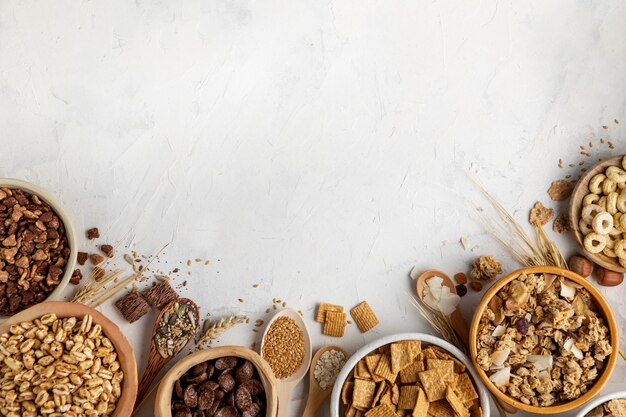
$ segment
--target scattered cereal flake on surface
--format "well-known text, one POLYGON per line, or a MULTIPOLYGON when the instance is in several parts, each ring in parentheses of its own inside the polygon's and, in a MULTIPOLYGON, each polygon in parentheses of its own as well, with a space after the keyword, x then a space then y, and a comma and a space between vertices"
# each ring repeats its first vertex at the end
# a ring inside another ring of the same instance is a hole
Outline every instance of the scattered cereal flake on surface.
POLYGON ((542 226, 546 224, 553 218, 554 210, 545 207, 542 203, 538 201, 533 207, 530 212, 529 222, 535 226, 542 226))
POLYGON ((573 188, 572 184, 564 180, 560 179, 553 182, 548 190, 548 194, 553 201, 562 201, 568 199, 571 195, 573 188))
POLYGON ((460 239, 460 243, 461 243, 464 249, 464 250, 468 250, 469 246, 470 246, 470 242, 468 238, 463 236, 460 239))
POLYGON ((553 222, 553 224, 552 229, 557 233, 561 234, 569 230, 569 224, 570 222, 569 215, 565 213, 562 213, 557 216, 553 222))
POLYGON ((476 259, 472 265, 471 274, 472 278, 476 280, 489 280, 494 278, 498 275, 502 273, 501 263, 497 261, 491 256, 481 256, 476 259))
POLYGON ((409 274, 410 278, 413 279, 417 279, 419 276, 419 269, 417 265, 415 265, 411 270, 409 274))
POLYGON ((471 252, 475 252, 479 250, 480 250, 480 246, 477 244, 478 245, 474 245, 471 249, 471 252))

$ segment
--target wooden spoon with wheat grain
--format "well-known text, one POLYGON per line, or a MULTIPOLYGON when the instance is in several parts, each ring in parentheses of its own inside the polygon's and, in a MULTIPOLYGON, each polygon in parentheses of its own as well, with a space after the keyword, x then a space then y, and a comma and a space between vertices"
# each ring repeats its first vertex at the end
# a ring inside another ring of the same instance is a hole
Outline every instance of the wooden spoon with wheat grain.
POLYGON ((153 329, 147 365, 139 385, 135 408, 139 407, 157 373, 182 350, 196 334, 199 321, 199 308, 194 302, 186 298, 180 298, 171 302, 164 307, 157 318, 153 329))

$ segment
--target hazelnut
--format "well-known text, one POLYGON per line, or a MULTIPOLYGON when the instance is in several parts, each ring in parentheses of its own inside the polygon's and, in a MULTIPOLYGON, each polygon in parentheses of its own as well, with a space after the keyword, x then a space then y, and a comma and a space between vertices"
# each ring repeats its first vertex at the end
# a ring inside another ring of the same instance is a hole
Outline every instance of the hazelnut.
POLYGON ((568 265, 570 270, 585 278, 591 275, 593 271, 593 265, 588 259, 583 256, 577 255, 573 255, 569 260, 568 265))
POLYGON ((620 285, 624 278, 624 274, 620 272, 611 271, 601 267, 596 269, 596 278, 599 284, 603 286, 608 286, 608 287, 620 285))

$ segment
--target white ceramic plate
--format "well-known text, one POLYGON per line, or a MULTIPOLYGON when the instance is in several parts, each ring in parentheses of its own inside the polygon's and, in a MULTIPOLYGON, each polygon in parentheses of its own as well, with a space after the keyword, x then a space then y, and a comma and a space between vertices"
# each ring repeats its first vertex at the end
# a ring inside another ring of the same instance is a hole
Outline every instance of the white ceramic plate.
POLYGON ((443 339, 431 335, 420 333, 401 333, 380 338, 362 347, 350 357, 339 374, 333 388, 330 403, 330 409, 331 417, 340 417, 340 405, 341 391, 345 381, 359 360, 376 349, 384 345, 404 340, 419 340, 428 345, 435 345, 443 348, 465 364, 477 389, 484 416, 490 416, 490 410, 488 393, 485 387, 481 383, 476 372, 473 368, 470 359, 457 348, 443 339))
POLYGON ((579 411, 576 417, 583 417, 593 409, 601 404, 613 399, 622 398, 626 399, 626 391, 619 391, 613 393, 599 396, 589 402, 583 407, 579 411))

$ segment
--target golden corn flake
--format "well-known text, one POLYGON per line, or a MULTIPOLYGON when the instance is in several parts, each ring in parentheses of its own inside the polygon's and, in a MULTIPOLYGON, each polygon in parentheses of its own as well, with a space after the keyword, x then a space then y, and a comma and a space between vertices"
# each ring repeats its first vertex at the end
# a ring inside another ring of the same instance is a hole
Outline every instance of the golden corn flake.
POLYGON ((354 381, 353 396, 353 401, 352 406, 358 409, 365 410, 369 409, 371 407, 374 396, 375 395, 376 385, 373 381, 369 381, 357 379, 354 381))
POLYGON ((343 337, 346 325, 346 314, 341 312, 327 311, 323 330, 323 334, 328 336, 337 337, 343 337))
POLYGON ((344 313, 344 308, 343 306, 325 303, 320 303, 317 310, 316 321, 320 323, 324 324, 326 320, 326 314, 328 311, 344 313))
POLYGON ((400 388, 399 398, 398 405, 398 409, 403 410, 413 410, 417 401, 418 393, 420 389, 417 385, 405 385, 400 388))
POLYGON ((365 413, 365 417, 397 417, 397 415, 393 409, 388 405, 386 404, 382 404, 372 409, 365 413))
POLYGON ((349 311, 357 325, 360 331, 364 333, 370 330, 374 327, 379 324, 379 321, 375 314, 369 305, 367 301, 364 301, 349 311))
POLYGON ((456 414, 460 417, 470 417, 469 410, 465 406, 462 401, 458 398, 454 392, 451 387, 447 387, 446 394, 446 399, 456 414))

